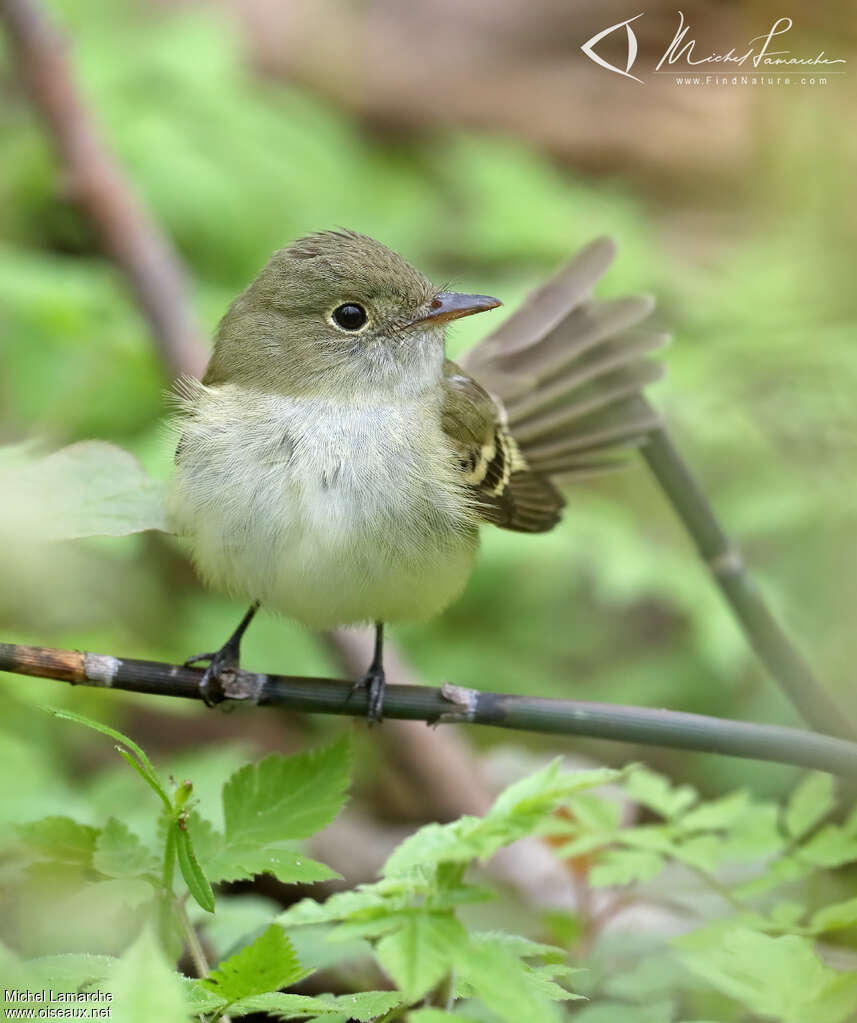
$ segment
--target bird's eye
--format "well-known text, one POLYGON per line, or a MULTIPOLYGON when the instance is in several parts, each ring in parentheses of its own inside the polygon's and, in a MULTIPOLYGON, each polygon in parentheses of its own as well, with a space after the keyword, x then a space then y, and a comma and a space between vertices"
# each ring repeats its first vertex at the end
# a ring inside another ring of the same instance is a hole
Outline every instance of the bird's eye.
POLYGON ((366 311, 361 305, 354 303, 345 303, 336 308, 332 314, 333 321, 342 329, 350 331, 355 331, 364 326, 368 319, 366 311))

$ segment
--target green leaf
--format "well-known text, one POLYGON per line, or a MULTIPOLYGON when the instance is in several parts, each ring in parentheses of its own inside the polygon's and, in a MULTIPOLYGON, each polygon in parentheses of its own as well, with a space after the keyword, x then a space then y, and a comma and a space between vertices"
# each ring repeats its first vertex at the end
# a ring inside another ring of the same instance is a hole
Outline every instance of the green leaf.
POLYGON ((772 1017, 785 1023, 843 1023, 857 1008, 857 973, 840 973, 824 964, 816 955, 809 939, 792 935, 773 937, 754 930, 739 929, 692 934, 675 942, 682 962, 691 970, 724 994, 739 1001, 753 1014, 772 1017))
POLYGON ((209 1013, 226 1008, 226 1002, 223 998, 203 988, 203 981, 194 978, 182 977, 185 998, 189 1011, 197 1017, 204 1013, 209 1013))
POLYGON ((832 810, 836 803, 834 779, 831 775, 819 772, 813 772, 806 777, 792 793, 785 810, 785 826, 788 834, 794 838, 800 838, 808 832, 832 810))
POLYGON ((111 817, 103 829, 98 833, 91 865, 101 874, 114 878, 130 878, 157 873, 159 865, 156 855, 149 849, 118 819, 111 817))
POLYGON ((512 784, 498 796, 486 817, 501 820, 530 818, 527 823, 530 827, 574 794, 586 789, 608 784, 622 777, 622 772, 604 768, 584 771, 562 771, 562 757, 558 757, 543 769, 512 784))
POLYGON ((715 871, 725 861, 723 840, 714 834, 703 834, 690 839, 676 846, 673 852, 674 856, 681 861, 701 870, 711 872, 715 871))
POLYGON ((367 1023, 401 1005, 401 998, 397 992, 368 991, 339 996, 323 995, 314 997, 283 993, 267 993, 244 999, 230 1007, 230 1014, 236 1016, 254 1012, 263 1012, 282 1020, 305 1019, 333 1020, 335 1016, 367 1023))
POLYGON ((837 825, 827 825, 815 834, 800 847, 796 855, 799 861, 818 867, 835 868, 857 860, 857 835, 851 834, 837 825))
POLYGON ((302 883, 307 884, 341 877, 338 873, 285 843, 274 842, 260 847, 253 847, 236 843, 229 845, 224 837, 207 822, 193 812, 188 819, 188 827, 200 862, 207 875, 216 882, 250 879, 259 874, 270 873, 283 883, 302 883))
POLYGON ((713 830, 727 829, 736 825, 747 813, 750 802, 749 794, 742 789, 721 798, 698 805, 680 817, 678 825, 682 831, 713 830))
POLYGON ((471 938, 484 944, 500 947, 520 958, 540 958, 549 963, 565 963, 567 956, 567 950, 557 946, 533 941, 522 936, 499 931, 486 931, 484 932, 472 932, 471 938))
POLYGON ((288 757, 273 754, 256 764, 249 764, 235 772, 225 784, 222 795, 226 832, 222 836, 196 814, 190 814, 189 827, 199 860, 209 877, 216 881, 231 881, 251 878, 259 873, 271 873, 284 883, 308 883, 336 878, 340 875, 287 844, 313 834, 330 823, 344 804, 349 781, 350 747, 346 737, 328 748, 288 757))
POLYGON ((406 918, 401 928, 381 939, 376 946, 376 955, 381 966, 402 992, 406 1001, 414 1001, 422 997, 455 967, 459 951, 466 941, 466 932, 460 923, 450 914, 417 913, 406 918))
POLYGON ((191 838, 186 826, 179 822, 171 822, 171 826, 174 830, 175 850, 181 873, 190 893, 200 907, 208 912, 213 913, 215 906, 214 896, 211 885, 200 864, 194 851, 191 838))
POLYGON ((86 913, 96 913, 101 917, 106 917, 124 910, 136 910, 153 900, 155 893, 153 886, 148 881, 133 878, 97 881, 84 886, 72 896, 66 905, 70 912, 73 905, 75 912, 86 913))
POLYGON ((581 794, 572 798, 568 804, 568 811, 572 819, 571 823, 575 830, 600 831, 611 832, 619 826, 621 819, 622 808, 620 803, 614 799, 592 794, 581 794))
POLYGON ((279 916, 277 920, 285 926, 309 925, 372 917, 379 915, 388 916, 394 907, 390 902, 380 885, 362 885, 353 890, 334 894, 323 902, 307 898, 300 901, 279 916))
POLYGON ((295 983, 306 975, 306 971, 301 968, 291 944, 280 926, 272 924, 257 940, 223 962, 202 981, 202 985, 209 991, 225 999, 227 1004, 256 995, 277 990, 295 983))
POLYGON ((600 1001, 596 1004, 585 1007, 574 1015, 575 1023, 671 1023, 674 1018, 674 1007, 671 1001, 662 1001, 654 1004, 638 1005, 630 1005, 626 1002, 612 1001, 600 1001))
POLYGON ((812 916, 809 926, 813 933, 822 933, 857 926, 857 897, 830 905, 819 910, 812 916))
POLYGON ((117 446, 101 441, 85 441, 68 446, 48 455, 29 460, 14 471, 14 480, 20 494, 50 509, 50 516, 45 516, 38 533, 51 541, 96 536, 120 536, 151 529, 169 531, 163 485, 149 478, 135 457, 117 446))
POLYGON ((536 1019, 543 1023, 558 1023, 561 1017, 554 1003, 554 996, 545 994, 544 979, 539 977, 521 960, 493 941, 470 940, 459 952, 455 959, 456 977, 461 987, 474 994, 490 1009, 508 1023, 518 1023, 522 1020, 536 1019))
POLYGON ((794 930, 806 911, 806 907, 801 903, 789 901, 781 901, 772 906, 769 913, 770 920, 780 930, 794 930))
POLYGON ((117 730, 79 714, 64 710, 51 710, 53 716, 60 719, 67 720, 83 725, 114 739, 119 745, 119 752, 123 754, 159 796, 167 809, 173 809, 169 797, 160 782, 149 758, 138 744, 117 730))
POLYGON ((247 765, 234 773, 223 788, 223 802, 226 843, 252 849, 311 836, 331 822, 344 805, 349 782, 350 746, 346 736, 332 746, 288 757, 273 754, 256 764, 247 765))
POLYGON ((57 990, 70 991, 78 990, 104 980, 112 975, 121 961, 109 956, 78 953, 46 956, 31 960, 26 963, 28 983, 37 987, 52 987, 57 990))
POLYGON ((480 1023, 473 1017, 464 1015, 460 1013, 452 1011, 447 1011, 435 1008, 423 1008, 409 1013, 407 1018, 409 1023, 480 1023))
POLYGON ((501 793, 483 818, 465 816, 447 825, 430 824, 422 828, 399 845, 388 859, 382 871, 383 877, 400 876, 417 869, 424 870, 444 862, 468 862, 476 857, 486 859, 500 848, 541 829, 551 813, 577 792, 615 780, 621 773, 606 769, 563 773, 559 757, 546 767, 514 784, 501 793))
POLYGON ((186 1023, 188 1015, 182 984, 177 974, 169 968, 151 932, 146 930, 126 953, 115 969, 110 985, 113 996, 111 1017, 124 1023, 151 1023, 154 1019, 162 1023, 186 1023))
POLYGON ((630 772, 624 787, 630 797, 638 803, 645 806, 667 819, 675 818, 689 808, 698 798, 697 791, 688 785, 673 787, 667 778, 646 768, 637 766, 630 772))
POLYGON ((615 886, 648 881, 658 875, 665 866, 665 862, 662 856, 656 852, 640 849, 610 849, 605 852, 589 872, 589 883, 596 887, 615 886))
POLYGON ((69 817, 55 816, 28 823, 18 825, 16 829, 20 839, 29 849, 35 858, 82 868, 91 866, 99 831, 94 828, 80 824, 69 817))

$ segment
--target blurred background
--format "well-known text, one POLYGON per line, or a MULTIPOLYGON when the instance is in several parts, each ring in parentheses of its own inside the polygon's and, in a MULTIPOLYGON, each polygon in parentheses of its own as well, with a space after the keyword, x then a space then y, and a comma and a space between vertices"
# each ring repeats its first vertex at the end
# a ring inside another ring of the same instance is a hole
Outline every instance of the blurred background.
MULTIPOLYGON (((208 332, 273 251, 304 232, 341 225, 377 236, 439 280, 504 298, 506 313, 580 246, 601 233, 616 237, 620 254, 600 293, 653 292, 656 322, 673 334, 666 379, 650 393, 781 619, 839 699, 856 715, 857 581, 857 352, 856 77, 849 71, 816 85, 688 86, 648 73, 643 85, 596 66, 579 49, 597 31, 639 13, 616 1, 427 0, 419 5, 347 0, 52 0, 47 8, 65 29, 84 95, 135 190, 185 260, 197 312, 208 332)), ((786 700, 763 674, 645 466, 636 463, 625 474, 576 486, 560 528, 536 538, 487 529, 477 570, 462 599, 435 622, 392 634, 420 678, 502 691, 642 704, 767 722, 798 723, 786 700)), ((6 51, 0 49, 0 444, 39 440, 50 448, 85 438, 107 438, 133 451, 154 476, 166 478, 173 454, 162 424, 169 379, 145 323, 115 267, 102 254, 6 51)), ((64 705, 118 724, 178 772, 192 772, 202 791, 248 754, 299 747, 350 727, 358 746, 358 807, 394 827, 438 814, 424 780, 403 776, 390 723, 367 735, 364 725, 264 711, 223 714, 175 701, 94 692, 5 675, 0 730, 0 797, 5 818, 24 819, 52 812, 98 813, 121 788, 109 750, 33 709, 64 705)), ((171 537, 146 535, 73 545, 38 563, 21 558, 9 534, 0 543, 0 638, 169 661, 221 645, 244 608, 203 589, 171 537)), ((713 795, 739 786, 777 796, 795 781, 791 769, 692 754, 477 730, 456 738, 490 789, 516 772, 513 764, 559 751, 617 765, 638 758, 713 795)), ((701 53, 741 46, 787 13, 795 22, 787 44, 794 52, 855 57, 857 12, 847 3, 695 2, 683 7, 701 53)), ((330 647, 294 624, 262 616, 243 643, 244 667, 295 674, 342 674, 330 647)), ((635 70, 652 69, 677 28, 674 4, 650 0, 634 27, 641 47, 635 70)), ((452 331, 451 351, 460 353, 487 328, 478 316, 452 331)), ((607 39, 598 51, 624 67, 624 51, 607 39)))

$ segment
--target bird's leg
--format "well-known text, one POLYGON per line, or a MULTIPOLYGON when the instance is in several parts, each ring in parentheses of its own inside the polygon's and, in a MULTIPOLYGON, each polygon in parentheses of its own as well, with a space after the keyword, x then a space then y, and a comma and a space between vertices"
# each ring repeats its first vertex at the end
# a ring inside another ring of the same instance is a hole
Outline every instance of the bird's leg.
POLYGON ((221 675, 225 671, 235 671, 239 668, 240 644, 243 636, 259 608, 259 602, 255 602, 250 607, 233 633, 220 649, 215 652, 201 654, 188 658, 184 663, 186 668, 202 661, 209 661, 208 665, 199 684, 199 691, 206 706, 211 707, 223 701, 224 695, 221 675))
POLYGON ((386 681, 383 663, 383 636, 384 626, 382 622, 376 622, 375 629, 375 642, 373 659, 365 675, 353 685, 352 692, 359 688, 365 687, 368 691, 368 698, 367 719, 370 725, 382 721, 383 700, 386 681))

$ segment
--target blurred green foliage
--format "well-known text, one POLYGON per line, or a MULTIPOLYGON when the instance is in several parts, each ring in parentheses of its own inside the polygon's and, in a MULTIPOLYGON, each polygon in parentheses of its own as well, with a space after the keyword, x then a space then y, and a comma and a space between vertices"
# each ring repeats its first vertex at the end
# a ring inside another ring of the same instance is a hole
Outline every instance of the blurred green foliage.
MULTIPOLYGON (((657 322, 675 334, 666 380, 652 394, 776 609, 841 701, 855 715, 857 509, 853 478, 857 440, 857 292, 852 283, 857 217, 852 195, 857 163, 841 92, 774 94, 757 102, 749 157, 731 176, 659 185, 630 168, 613 178, 576 174, 514 138, 455 131, 390 135, 359 123, 318 96, 253 74, 234 27, 205 7, 93 0, 55 0, 51 8, 68 29, 83 87, 129 177, 186 262, 197 310, 208 329, 274 250, 301 233, 342 224, 380 237, 439 279, 503 297, 509 309, 581 244, 602 233, 614 234, 621 249, 603 292, 652 291, 658 298, 657 322)), ((425 677, 492 689, 627 702, 793 724, 795 715, 759 668, 655 485, 641 464, 618 477, 577 486, 561 527, 538 539, 486 529, 478 568, 463 598, 430 625, 400 629, 396 635, 425 677)), ((832 802, 828 782, 814 775, 797 789, 781 816, 767 797, 788 790, 795 772, 783 767, 592 742, 584 752, 617 764, 642 756, 713 798, 741 784, 748 791, 707 803, 653 775, 632 775, 626 794, 650 815, 637 829, 621 829, 609 801, 579 795, 559 838, 601 859, 588 878, 612 886, 656 877, 655 901, 676 898, 676 870, 719 871, 740 839, 742 856, 775 855, 780 868, 729 879, 753 907, 727 937, 713 925, 670 950, 645 934, 606 933, 585 948, 588 973, 574 985, 594 1000, 577 1014, 582 1023, 675 1019, 681 1004, 710 1019, 743 1019, 740 1002, 761 1016, 804 1012, 796 981, 815 999, 853 996, 853 973, 843 982, 812 952, 812 939, 829 931, 845 956, 857 916, 839 868, 857 857, 855 819, 826 821, 832 802)), ((22 92, 11 87, 0 94, 0 445, 40 439, 49 447, 97 437, 128 447, 160 479, 169 473, 172 441, 162 425, 168 383, 136 306, 69 197, 61 169, 22 92)), ((128 830, 155 849, 161 841, 134 774, 93 745, 87 732, 57 726, 39 707, 66 707, 119 722, 132 716, 165 775, 193 778, 198 813, 226 836, 219 788, 258 746, 285 745, 294 722, 264 710, 223 720, 180 702, 64 688, 53 682, 5 676, 0 681, 0 823, 70 817, 85 842, 115 814, 111 841, 128 853, 128 830)), ((174 540, 156 535, 81 541, 29 562, 0 515, 0 638, 174 661, 221 642, 243 611, 234 601, 202 590, 174 540)), ((243 651, 247 668, 327 674, 337 670, 313 636, 294 624, 263 616, 249 632, 243 651)), ((114 981, 129 1020, 163 1016, 182 996, 149 935, 128 950, 114 981)), ((71 862, 45 886, 29 884, 31 914, 17 916, 33 952, 66 951, 80 927, 50 915, 60 888, 81 866, 71 862)), ((217 914, 205 933, 219 955, 265 927, 279 907, 270 897, 218 893, 217 914)), ((541 929, 562 945, 581 941, 581 919, 554 911, 541 929)), ((457 326, 449 347, 459 353, 486 329, 478 317, 457 326)), ((294 938, 300 960, 325 967, 319 937, 294 938)), ((110 934, 114 952, 131 934, 124 905, 110 934)), ((304 734, 336 731, 328 719, 298 722, 304 734)), ((0 75, 11 84, 14 69, 0 52, 0 75)))
MULTIPOLYGON (((651 290, 659 299, 658 321, 675 333, 667 381, 654 392, 722 517, 739 539, 771 600, 843 702, 857 713, 849 672, 857 656, 857 637, 850 620, 857 567, 854 468, 857 301, 848 260, 857 230, 850 194, 854 159, 835 127, 841 110, 815 93, 762 107, 758 146, 739 183, 712 182, 659 195, 632 173, 612 180, 575 176, 514 139, 454 132, 393 138, 360 125, 316 95, 254 76, 231 27, 205 8, 157 8, 97 0, 63 0, 52 7, 70 31, 82 85, 127 173, 188 264, 199 314, 209 328, 273 250, 302 232, 342 224, 379 236, 439 278, 503 296, 510 307, 577 247, 599 233, 616 235, 621 251, 604 291, 651 290)), ((790 723, 794 714, 759 669, 659 493, 641 465, 616 479, 577 486, 560 529, 535 539, 486 530, 480 564, 462 600, 432 625, 400 629, 398 636, 425 677, 497 689, 640 703, 790 723)), ((172 451, 161 426, 166 380, 136 308, 65 192, 62 173, 24 96, 12 89, 0 102, 0 441, 40 437, 57 444, 93 437, 115 440, 134 451, 157 477, 168 474, 172 451)), ((202 590, 170 540, 140 537, 82 545, 82 562, 35 601, 1 600, 3 638, 174 660, 221 641, 242 611, 235 603, 202 590), (77 601, 68 600, 77 570, 90 580, 77 601)), ((29 713, 30 701, 72 702, 55 684, 3 679, 6 714, 0 757, 44 777, 43 725, 29 713)), ((269 618, 251 629, 244 649, 247 668, 302 672, 334 670, 308 632, 269 618)), ((647 757, 717 793, 742 780, 763 793, 786 788, 789 770, 652 751, 647 757)), ((485 328, 478 320, 462 323, 450 344, 458 352, 485 328)), ((598 743, 590 751, 618 761, 635 753, 598 743)), ((17 792, 4 794, 5 811, 27 815, 17 792)), ((101 695, 74 693, 74 706, 103 706, 101 695)), ((140 703, 111 695, 108 714, 140 703)), ((165 704, 161 713, 188 716, 202 712, 165 704)), ((60 767, 69 750, 51 750, 60 767)))

